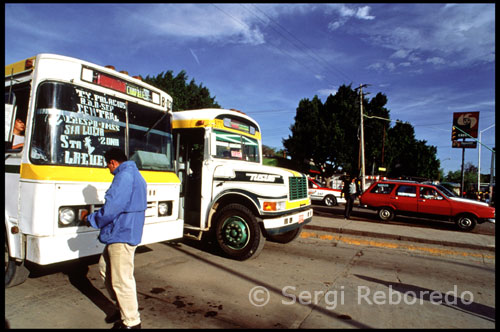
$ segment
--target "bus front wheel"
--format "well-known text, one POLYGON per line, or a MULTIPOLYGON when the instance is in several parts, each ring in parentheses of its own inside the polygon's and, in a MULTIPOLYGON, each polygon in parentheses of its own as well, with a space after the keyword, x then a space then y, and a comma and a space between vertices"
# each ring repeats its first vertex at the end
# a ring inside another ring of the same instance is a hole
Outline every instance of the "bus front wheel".
POLYGON ((19 262, 10 257, 8 243, 7 239, 5 239, 5 288, 12 287, 18 285, 22 283, 27 279, 29 275, 29 271, 24 265, 24 261, 19 262))
POLYGON ((256 218, 250 210, 241 204, 229 204, 221 209, 217 214, 216 219, 215 237, 219 247, 227 257, 238 260, 244 260, 257 257, 264 246, 265 242, 265 238, 262 233, 256 218))

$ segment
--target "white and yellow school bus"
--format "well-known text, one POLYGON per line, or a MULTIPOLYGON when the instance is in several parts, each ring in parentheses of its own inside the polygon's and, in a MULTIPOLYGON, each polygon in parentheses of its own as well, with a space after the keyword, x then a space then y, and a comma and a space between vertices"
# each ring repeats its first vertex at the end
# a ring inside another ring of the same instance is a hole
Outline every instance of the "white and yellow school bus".
POLYGON ((172 125, 176 150, 176 170, 182 184, 181 191, 181 212, 185 221, 185 234, 201 239, 204 234, 211 234, 224 254, 234 259, 242 260, 252 257, 256 257, 264 245, 266 239, 283 243, 290 242, 298 236, 303 225, 311 221, 312 215, 306 175, 295 171, 262 165, 262 156, 261 132, 258 124, 250 117, 238 111, 223 109, 201 109, 186 111, 174 112, 172 125))
POLYGON ((104 197, 113 177, 105 165, 104 152, 112 147, 122 148, 131 159, 135 161, 148 186, 148 207, 141 245, 183 237, 183 221, 178 215, 180 182, 174 171, 173 146, 171 130, 172 98, 166 93, 122 72, 73 58, 49 54, 41 54, 5 67, 5 232, 6 265, 5 276, 6 287, 18 284, 26 279, 27 271, 23 264, 28 261, 42 265, 71 260, 100 253, 104 246, 97 240, 98 230, 83 225, 81 220, 83 211, 94 211, 104 204, 104 197), (21 119, 25 124, 23 148, 12 149, 15 119, 21 119))

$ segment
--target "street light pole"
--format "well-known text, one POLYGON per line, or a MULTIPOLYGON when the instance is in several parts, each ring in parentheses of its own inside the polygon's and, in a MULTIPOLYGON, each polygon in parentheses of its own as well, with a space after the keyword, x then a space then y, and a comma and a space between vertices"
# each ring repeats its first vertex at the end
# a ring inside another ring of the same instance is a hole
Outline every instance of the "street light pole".
MULTIPOLYGON (((477 182, 478 186, 477 187, 477 191, 480 192, 480 179, 481 157, 481 144, 479 144, 478 149, 478 177, 477 182)), ((495 126, 495 123, 487 128, 479 132, 479 142, 481 142, 481 138, 482 132, 483 132, 495 126)), ((491 194, 490 195, 491 197, 491 194)))

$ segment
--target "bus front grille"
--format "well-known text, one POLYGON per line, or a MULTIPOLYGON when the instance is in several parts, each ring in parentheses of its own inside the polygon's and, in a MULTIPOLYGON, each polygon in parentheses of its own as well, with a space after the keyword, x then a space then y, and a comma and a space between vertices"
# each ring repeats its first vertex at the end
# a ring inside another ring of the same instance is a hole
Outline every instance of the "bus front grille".
POLYGON ((289 198, 291 201, 306 198, 308 194, 307 181, 306 177, 290 177, 289 180, 289 198))

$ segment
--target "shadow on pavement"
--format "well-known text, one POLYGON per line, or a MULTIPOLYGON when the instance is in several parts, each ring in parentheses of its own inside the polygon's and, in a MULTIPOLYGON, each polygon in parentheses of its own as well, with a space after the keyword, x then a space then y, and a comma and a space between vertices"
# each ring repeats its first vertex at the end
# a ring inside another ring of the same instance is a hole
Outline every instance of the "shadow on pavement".
POLYGON ((28 262, 25 264, 30 271, 30 275, 29 278, 37 278, 56 273, 62 273, 68 276, 69 282, 72 285, 84 295, 109 317, 116 313, 116 306, 99 290, 94 286, 87 276, 89 270, 89 266, 97 263, 99 259, 99 255, 92 256, 79 259, 73 261, 57 263, 44 266, 28 262))
POLYGON ((367 281, 377 283, 385 286, 395 291, 399 292, 403 296, 410 296, 417 299, 429 302, 433 304, 438 304, 479 317, 492 322, 495 322, 495 308, 475 302, 473 300, 473 294, 470 292, 463 292, 459 294, 457 289, 451 290, 447 293, 443 293, 438 291, 409 284, 393 282, 383 280, 366 276, 354 274, 354 276, 367 281))

